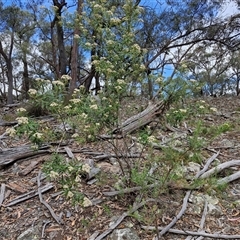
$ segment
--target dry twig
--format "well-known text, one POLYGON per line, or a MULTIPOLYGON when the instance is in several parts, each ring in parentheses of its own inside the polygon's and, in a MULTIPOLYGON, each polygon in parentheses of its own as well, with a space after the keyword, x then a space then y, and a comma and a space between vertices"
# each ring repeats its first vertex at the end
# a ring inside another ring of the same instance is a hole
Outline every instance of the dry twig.
POLYGON ((63 224, 63 222, 61 218, 56 215, 51 207, 47 202, 43 200, 40 188, 41 184, 40 180, 41 176, 41 172, 40 170, 37 178, 38 192, 38 193, 40 201, 43 205, 46 205, 44 206, 48 209, 52 216, 58 224, 63 224))

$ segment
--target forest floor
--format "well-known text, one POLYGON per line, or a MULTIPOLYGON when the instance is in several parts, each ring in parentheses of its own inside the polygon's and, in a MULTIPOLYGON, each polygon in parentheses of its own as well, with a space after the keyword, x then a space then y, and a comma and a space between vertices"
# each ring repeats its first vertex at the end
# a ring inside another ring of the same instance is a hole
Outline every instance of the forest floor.
MULTIPOLYGON (((111 234, 115 221, 123 217, 115 229, 123 229, 128 228, 142 240, 154 239, 157 230, 147 230, 142 226, 165 227, 174 219, 182 208, 184 198, 188 190, 179 182, 167 184, 153 196, 148 188, 144 193, 135 190, 130 193, 108 196, 103 193, 115 191, 115 184, 121 177, 121 169, 112 156, 116 153, 110 140, 99 140, 99 141, 86 144, 80 144, 72 141, 66 146, 59 147, 63 156, 68 157, 66 149, 70 149, 76 159, 80 159, 85 162, 92 162, 102 171, 89 181, 82 180, 81 192, 91 200, 94 205, 84 208, 79 205, 73 206, 61 193, 57 182, 51 182, 46 178, 40 178, 39 173, 44 163, 50 160, 50 152, 44 152, 40 155, 25 157, 0 168, 0 239, 4 240, 25 239, 54 239, 58 240, 115 239, 111 234), (142 196, 154 199, 144 204, 135 211, 130 207, 142 196), (50 189, 39 194, 38 185, 40 181, 41 186, 50 184, 50 189), (93 233, 100 234, 109 231, 105 238, 93 237, 93 233), (95 156, 102 156, 105 154, 109 156, 96 160, 95 156), (55 219, 49 209, 58 217, 55 219), (14 201, 22 197, 20 202, 14 201), (22 198, 25 193, 26 199, 22 198), (43 202, 47 203, 48 209, 43 202), (27 199, 31 194, 32 198, 27 199)), ((226 235, 240 235, 240 180, 238 179, 228 184, 225 188, 217 189, 207 186, 192 191, 192 196, 209 196, 216 201, 211 206, 215 209, 212 213, 209 208, 203 219, 204 204, 200 205, 191 197, 185 212, 172 228, 184 231, 181 233, 166 233, 161 239, 197 239, 196 236, 192 238, 187 234, 183 235, 187 231, 198 232, 201 227, 204 233, 226 235), (200 211, 196 210, 198 204, 200 211)), ((201 120, 210 129, 226 123, 232 125, 231 129, 211 139, 201 149, 202 162, 197 164, 202 168, 207 160, 219 151, 219 155, 216 158, 218 164, 234 160, 240 160, 240 98, 231 96, 225 96, 217 98, 207 97, 202 99, 208 106, 216 108, 217 111, 201 115, 201 120)), ((165 127, 160 123, 154 134, 160 143, 179 134, 185 136, 197 130, 195 125, 193 120, 184 122, 173 128, 165 127)), ((31 143, 26 139, 10 139, 7 135, 0 139, 0 162, 4 162, 4 150, 27 146, 31 143)), ((12 121, 10 115, 14 116, 16 108, 2 106, 0 110, 1 115, 0 123, 6 122, 4 116, 8 115, 7 121, 12 121)), ((240 166, 236 165, 220 173, 219 177, 224 177, 234 172, 240 171, 240 166)), ((131 159, 130 161, 141 161, 143 166, 149 151, 147 145, 141 154, 141 158, 131 159)), ((161 158, 162 150, 156 148, 150 153, 153 158, 161 158)), ((121 139, 114 140, 119 149, 124 149, 125 142, 121 139)), ((185 139, 181 139, 176 144, 180 149, 184 149, 185 139)), ((0 126, 0 137, 5 133, 7 126, 0 126)), ((199 239, 213 239, 210 235, 199 239)), ((135 134, 130 134, 133 139, 135 134)), ((208 133, 206 129, 206 139, 208 133)), ((130 146, 133 142, 129 141, 130 146)), ((136 148, 135 153, 139 152, 136 148)))

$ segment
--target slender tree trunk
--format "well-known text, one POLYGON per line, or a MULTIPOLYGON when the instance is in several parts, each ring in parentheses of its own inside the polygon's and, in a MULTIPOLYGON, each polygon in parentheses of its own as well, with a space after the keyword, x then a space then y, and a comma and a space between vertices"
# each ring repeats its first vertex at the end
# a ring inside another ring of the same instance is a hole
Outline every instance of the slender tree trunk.
POLYGON ((23 98, 27 99, 28 97, 28 91, 30 87, 29 75, 28 68, 27 56, 25 50, 23 53, 23 60, 22 58, 23 64, 23 83, 22 87, 23 93, 23 98))
POLYGON ((75 26, 74 33, 73 41, 73 45, 71 53, 71 64, 70 62, 71 68, 71 79, 69 87, 68 101, 70 99, 72 95, 74 90, 77 87, 76 82, 77 84, 78 74, 78 59, 79 55, 78 52, 79 45, 78 41, 79 41, 78 37, 80 34, 79 26, 77 25, 78 19, 81 14, 82 10, 82 6, 83 2, 82 0, 78 0, 77 5, 77 13, 75 26))
POLYGON ((240 85, 239 87, 240 83, 240 78, 239 74, 237 74, 237 78, 236 89, 236 95, 238 96, 240 93, 240 85))
MULTIPOLYGON (((8 56, 4 51, 2 46, 2 42, 0 40, 0 53, 4 59, 6 63, 7 69, 8 88, 7 101, 8 104, 12 104, 13 102, 13 72, 12 74, 13 69, 11 59, 12 48, 13 42, 11 41, 10 50, 8 56)), ((13 35, 11 39, 12 41, 13 35)))
POLYGON ((13 70, 12 66, 11 59, 8 59, 7 64, 7 70, 8 86, 8 91, 7 100, 7 104, 12 104, 13 102, 13 77, 12 68, 13 70))
POLYGON ((66 5, 67 5, 66 1, 61 1, 59 4, 58 0, 53 0, 53 3, 57 8, 55 15, 55 17, 52 23, 52 26, 56 25, 57 35, 58 44, 59 56, 59 62, 60 74, 61 76, 67 73, 67 59, 65 47, 64 42, 64 33, 61 20, 62 20, 61 18, 62 8, 66 5))

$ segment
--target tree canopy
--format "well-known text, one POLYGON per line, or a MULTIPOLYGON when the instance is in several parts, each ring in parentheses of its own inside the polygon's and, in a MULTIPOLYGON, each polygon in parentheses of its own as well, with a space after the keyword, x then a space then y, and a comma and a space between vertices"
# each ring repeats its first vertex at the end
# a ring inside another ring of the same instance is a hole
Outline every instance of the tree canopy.
MULTIPOLYGON (((13 103, 15 98, 28 99, 28 90, 34 86, 36 77, 52 81, 60 79, 64 74, 72 77, 66 85, 67 102, 75 89, 84 86, 86 94, 92 90, 96 94, 103 88, 108 94, 112 94, 109 87, 121 80, 126 84, 123 96, 141 94, 150 99, 156 97, 162 87, 159 78, 174 81, 184 65, 184 80, 188 81, 191 77, 202 84, 202 94, 228 93, 239 94, 239 83, 237 66, 239 51, 239 24, 240 16, 238 12, 225 16, 222 13, 228 2, 223 0, 213 1, 207 1, 185 0, 180 2, 175 0, 150 1, 118 0, 109 1, 103 0, 75 0, 69 1, 61 0, 46 1, 13 1, 7 4, 2 1, 0 5, 1 10, 0 39, 0 68, 1 100, 7 99, 7 103, 13 103), (205 67, 207 61, 209 66, 205 67)), ((238 7, 238 1, 230 1, 238 7)))

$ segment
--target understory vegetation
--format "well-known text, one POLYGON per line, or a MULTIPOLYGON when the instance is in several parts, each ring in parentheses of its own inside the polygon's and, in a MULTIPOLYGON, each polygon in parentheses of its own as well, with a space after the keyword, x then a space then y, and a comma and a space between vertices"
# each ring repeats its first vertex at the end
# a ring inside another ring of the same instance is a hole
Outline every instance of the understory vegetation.
MULTIPOLYGON (((101 188, 101 194, 106 197, 112 197, 128 209, 127 214, 143 225, 154 226, 154 231, 158 232, 158 222, 167 206, 158 200, 164 196, 174 197, 175 190, 181 197, 185 190, 190 196, 192 191, 221 197, 229 182, 239 178, 225 178, 234 172, 232 166, 224 168, 217 157, 219 153, 213 146, 220 139, 228 147, 232 145, 224 137, 227 133, 240 132, 239 109, 235 109, 229 114, 236 115, 233 122, 229 116, 223 116, 221 110, 211 105, 210 99, 219 95, 239 96, 239 55, 239 14, 229 16, 221 15, 227 1, 199 1, 193 0, 181 1, 156 1, 156 7, 136 0, 116 1, 97 0, 75 1, 54 0, 50 6, 44 1, 35 2, 21 1, 17 4, 7 5, 0 1, 2 31, 0 35, 0 96, 3 106, 18 108, 11 114, 2 114, 0 120, 13 123, 4 132, 12 142, 20 141, 31 145, 31 151, 39 152, 48 147, 48 155, 41 168, 48 180, 54 183, 57 191, 64 196, 64 201, 82 209, 95 205, 94 200, 89 198, 83 189, 91 180, 101 188), (84 159, 71 152, 70 146, 86 149, 93 146, 104 150, 104 154, 100 158, 84 159), (101 171, 100 164, 104 158, 115 170, 107 172, 101 171), (220 122, 214 122, 217 118, 225 119, 220 122), (212 153, 215 163, 210 162, 212 153), (140 203, 141 210, 135 211, 140 203), (63 153, 61 146, 66 147, 63 153)), ((81 231, 93 224, 101 210, 87 219, 82 219, 81 231)), ((111 209, 105 201, 101 207, 107 215, 111 216, 111 209)), ((240 6, 238 1, 232 0, 236 7, 240 6)))
MULTIPOLYGON (((111 177, 116 180, 113 186, 118 191, 138 186, 143 198, 154 197, 166 193, 172 188, 183 189, 193 189, 215 191, 222 188, 221 184, 216 184, 218 176, 214 175, 206 179, 194 179, 194 171, 191 176, 187 170, 188 165, 197 163, 200 167, 205 158, 204 151, 218 136, 234 129, 234 125, 227 121, 220 125, 207 125, 202 119, 210 114, 217 113, 217 109, 208 104, 202 99, 179 96, 166 110, 164 115, 131 134, 122 135, 116 138, 112 133, 114 128, 121 126, 121 120, 131 117, 133 112, 138 113, 140 109, 134 110, 140 97, 127 102, 121 101, 118 95, 114 95, 114 99, 105 97, 105 93, 100 93, 97 98, 91 95, 86 95, 81 88, 74 91, 73 97, 67 105, 64 101, 64 77, 55 83, 54 89, 50 92, 43 90, 47 81, 38 80, 41 84, 38 91, 33 89, 29 90, 30 99, 26 106, 17 109, 17 126, 5 130, 12 138, 24 138, 32 142, 32 147, 37 151, 39 147, 58 141, 57 147, 53 149, 53 154, 43 166, 43 170, 51 180, 58 183, 58 187, 62 190, 67 199, 72 201, 72 203, 87 206, 91 205, 91 201, 86 199, 81 191, 81 181, 91 172, 91 167, 87 164, 82 163, 80 159, 69 159, 62 156, 58 151, 58 147, 63 143, 69 143, 73 141, 83 146, 88 143, 95 142, 101 144, 103 140, 102 135, 107 133, 110 137, 106 140, 110 145, 121 172, 111 177), (178 129, 183 129, 181 133, 173 132, 172 137, 165 140, 161 138, 161 131, 165 131, 168 126, 178 129), (36 118, 34 114, 38 115, 43 112, 55 118, 54 125, 50 122, 36 118), (139 154, 137 158, 131 158, 135 153, 139 154)), ((105 184, 104 177, 100 172, 99 183, 105 184)))

